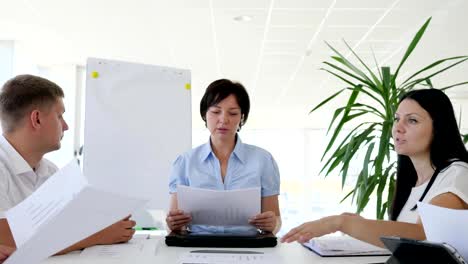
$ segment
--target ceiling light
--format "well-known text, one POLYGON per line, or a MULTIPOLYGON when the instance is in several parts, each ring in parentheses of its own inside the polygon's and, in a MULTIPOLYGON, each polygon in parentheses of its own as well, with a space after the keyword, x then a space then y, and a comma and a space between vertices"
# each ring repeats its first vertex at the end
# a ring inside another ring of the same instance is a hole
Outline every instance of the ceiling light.
POLYGON ((252 16, 246 15, 239 15, 241 16, 237 16, 233 18, 235 21, 240 22, 248 22, 252 20, 253 18, 252 16))

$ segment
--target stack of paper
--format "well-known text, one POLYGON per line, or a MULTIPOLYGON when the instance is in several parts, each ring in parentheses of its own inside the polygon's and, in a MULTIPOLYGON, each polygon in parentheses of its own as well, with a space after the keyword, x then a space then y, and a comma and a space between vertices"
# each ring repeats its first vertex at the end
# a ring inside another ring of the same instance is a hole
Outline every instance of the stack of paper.
POLYGON ((72 161, 49 179, 36 191, 21 203, 5 213, 18 249, 3 263, 5 264, 23 263, 35 264, 56 253, 126 217, 131 212, 145 204, 148 200, 144 198, 137 198, 105 191, 90 185, 82 174, 76 161, 72 161))
POLYGON ((303 245, 323 257, 340 256, 381 256, 390 255, 391 253, 386 249, 381 248, 353 238, 348 236, 328 236, 326 237, 316 238, 311 240, 303 245))
POLYGON ((422 221, 427 240, 431 242, 446 243, 455 248, 465 260, 468 260, 468 230, 467 226, 468 222, 468 210, 455 210, 418 202, 418 212, 422 221))

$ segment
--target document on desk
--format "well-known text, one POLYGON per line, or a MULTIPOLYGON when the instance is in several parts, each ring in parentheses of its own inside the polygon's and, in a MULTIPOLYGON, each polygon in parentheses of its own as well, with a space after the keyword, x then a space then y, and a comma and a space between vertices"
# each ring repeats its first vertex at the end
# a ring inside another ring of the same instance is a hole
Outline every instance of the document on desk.
POLYGON ((468 230, 467 226, 468 220, 468 210, 458 210, 446 208, 424 203, 418 202, 417 209, 423 225, 427 240, 431 242, 446 243, 455 248, 465 260, 468 260, 468 230))
POLYGON ((311 239, 309 242, 302 244, 307 248, 313 251, 319 255, 323 257, 328 257, 357 256, 382 256, 391 255, 391 252, 386 249, 381 248, 353 238, 348 236, 327 236, 318 238, 311 239))
POLYGON ((260 188, 253 188, 234 190, 225 190, 221 191, 197 188, 179 185, 177 188, 177 197, 179 209, 192 214, 192 224, 210 225, 217 226, 226 226, 233 225, 237 226, 248 225, 248 219, 261 212, 261 199, 260 188))
POLYGON ((131 259, 154 256, 161 242, 162 238, 154 237, 152 238, 148 235, 144 237, 139 236, 133 237, 129 242, 125 243, 116 244, 110 245, 99 245, 91 247, 85 249, 81 252, 80 257, 94 259, 94 260, 102 258, 109 259, 131 259))
POLYGON ((274 255, 261 252, 251 251, 218 250, 196 250, 189 253, 182 254, 179 260, 178 264, 242 264, 246 263, 251 264, 270 264, 279 263, 278 257, 274 255))
POLYGON ((145 204, 147 200, 140 198, 131 197, 105 191, 88 184, 87 180, 82 174, 76 161, 73 161, 52 176, 31 195, 21 203, 6 212, 6 216, 18 249, 6 260, 4 264, 15 264, 26 263, 31 264, 38 263, 48 257, 124 218, 131 212, 145 204))

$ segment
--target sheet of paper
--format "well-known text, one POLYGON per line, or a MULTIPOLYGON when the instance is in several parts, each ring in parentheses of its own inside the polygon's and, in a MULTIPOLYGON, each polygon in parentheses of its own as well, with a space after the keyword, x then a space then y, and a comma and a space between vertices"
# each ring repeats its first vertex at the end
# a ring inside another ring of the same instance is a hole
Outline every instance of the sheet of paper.
POLYGON ((177 195, 178 205, 181 210, 191 213, 192 219, 192 224, 196 224, 221 226, 238 225, 236 226, 248 225, 248 219, 261 212, 261 201, 260 188, 254 188, 235 190, 218 191, 191 187, 179 185, 177 188, 177 195))
POLYGON ((77 163, 73 161, 60 170, 51 177, 37 190, 29 196, 26 200, 10 210, 6 214, 11 229, 17 246, 20 247, 26 241, 32 237, 40 226, 54 217, 59 212, 63 209, 66 204, 72 200, 74 196, 82 190, 86 186, 87 182, 86 178, 82 175, 79 167, 77 163))
POLYGON ((94 260, 102 258, 107 259, 123 259, 121 260, 140 258, 144 256, 154 256, 161 240, 161 238, 152 238, 148 235, 144 236, 134 236, 129 242, 121 244, 105 245, 101 245, 90 247, 85 249, 81 252, 80 257, 86 258, 90 258, 94 260))
POLYGON ((431 242, 447 243, 454 247, 462 255, 465 260, 468 260, 468 230, 467 226, 468 220, 468 210, 457 210, 440 207, 429 204, 418 202, 418 212, 421 218, 424 228, 427 240, 431 242))
POLYGON ((52 183, 42 185, 36 192, 17 206, 7 211, 6 215, 11 227, 13 234, 19 234, 20 245, 14 253, 8 259, 4 264, 16 264, 25 263, 34 264, 87 237, 122 219, 135 209, 144 205, 147 200, 120 195, 100 190, 83 183, 82 177, 79 166, 75 162, 68 165, 58 173, 51 177, 52 183), (81 189, 65 188, 59 184, 63 179, 57 180, 57 178, 78 177, 65 182, 65 186, 70 183, 82 182, 81 189), (39 214, 30 208, 44 208, 38 205, 49 205, 51 213, 44 212, 39 214), (31 231, 31 235, 25 235, 23 230, 31 231), (64 197, 57 203, 56 197, 64 197), (21 218, 27 219, 21 222, 21 218), (71 196, 68 192, 72 191, 71 196))
POLYGON ((381 248, 353 238, 348 236, 325 236, 327 237, 316 238, 311 240, 303 245, 322 256, 345 256, 354 255, 358 256, 369 255, 390 255, 391 253, 386 249, 381 248))
POLYGON ((179 264, 241 264, 245 263, 254 264, 264 264, 279 263, 278 258, 271 254, 259 252, 249 251, 251 252, 228 250, 205 250, 213 253, 203 253, 204 250, 199 250, 199 252, 193 251, 192 252, 183 254, 179 259, 179 264))

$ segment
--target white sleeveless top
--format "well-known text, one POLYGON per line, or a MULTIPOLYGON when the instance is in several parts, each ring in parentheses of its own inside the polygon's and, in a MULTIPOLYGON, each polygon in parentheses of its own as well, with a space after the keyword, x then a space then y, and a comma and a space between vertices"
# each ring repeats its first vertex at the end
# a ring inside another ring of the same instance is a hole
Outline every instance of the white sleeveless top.
MULTIPOLYGON (((453 163, 439 173, 436 179, 428 192, 422 202, 429 203, 435 197, 441 194, 448 193, 454 194, 467 204, 468 202, 468 163, 459 161, 453 163)), ((401 222, 416 223, 419 216, 417 209, 411 212, 411 210, 420 199, 430 180, 425 181, 427 182, 413 188, 409 197, 397 219, 397 221, 401 222)))

